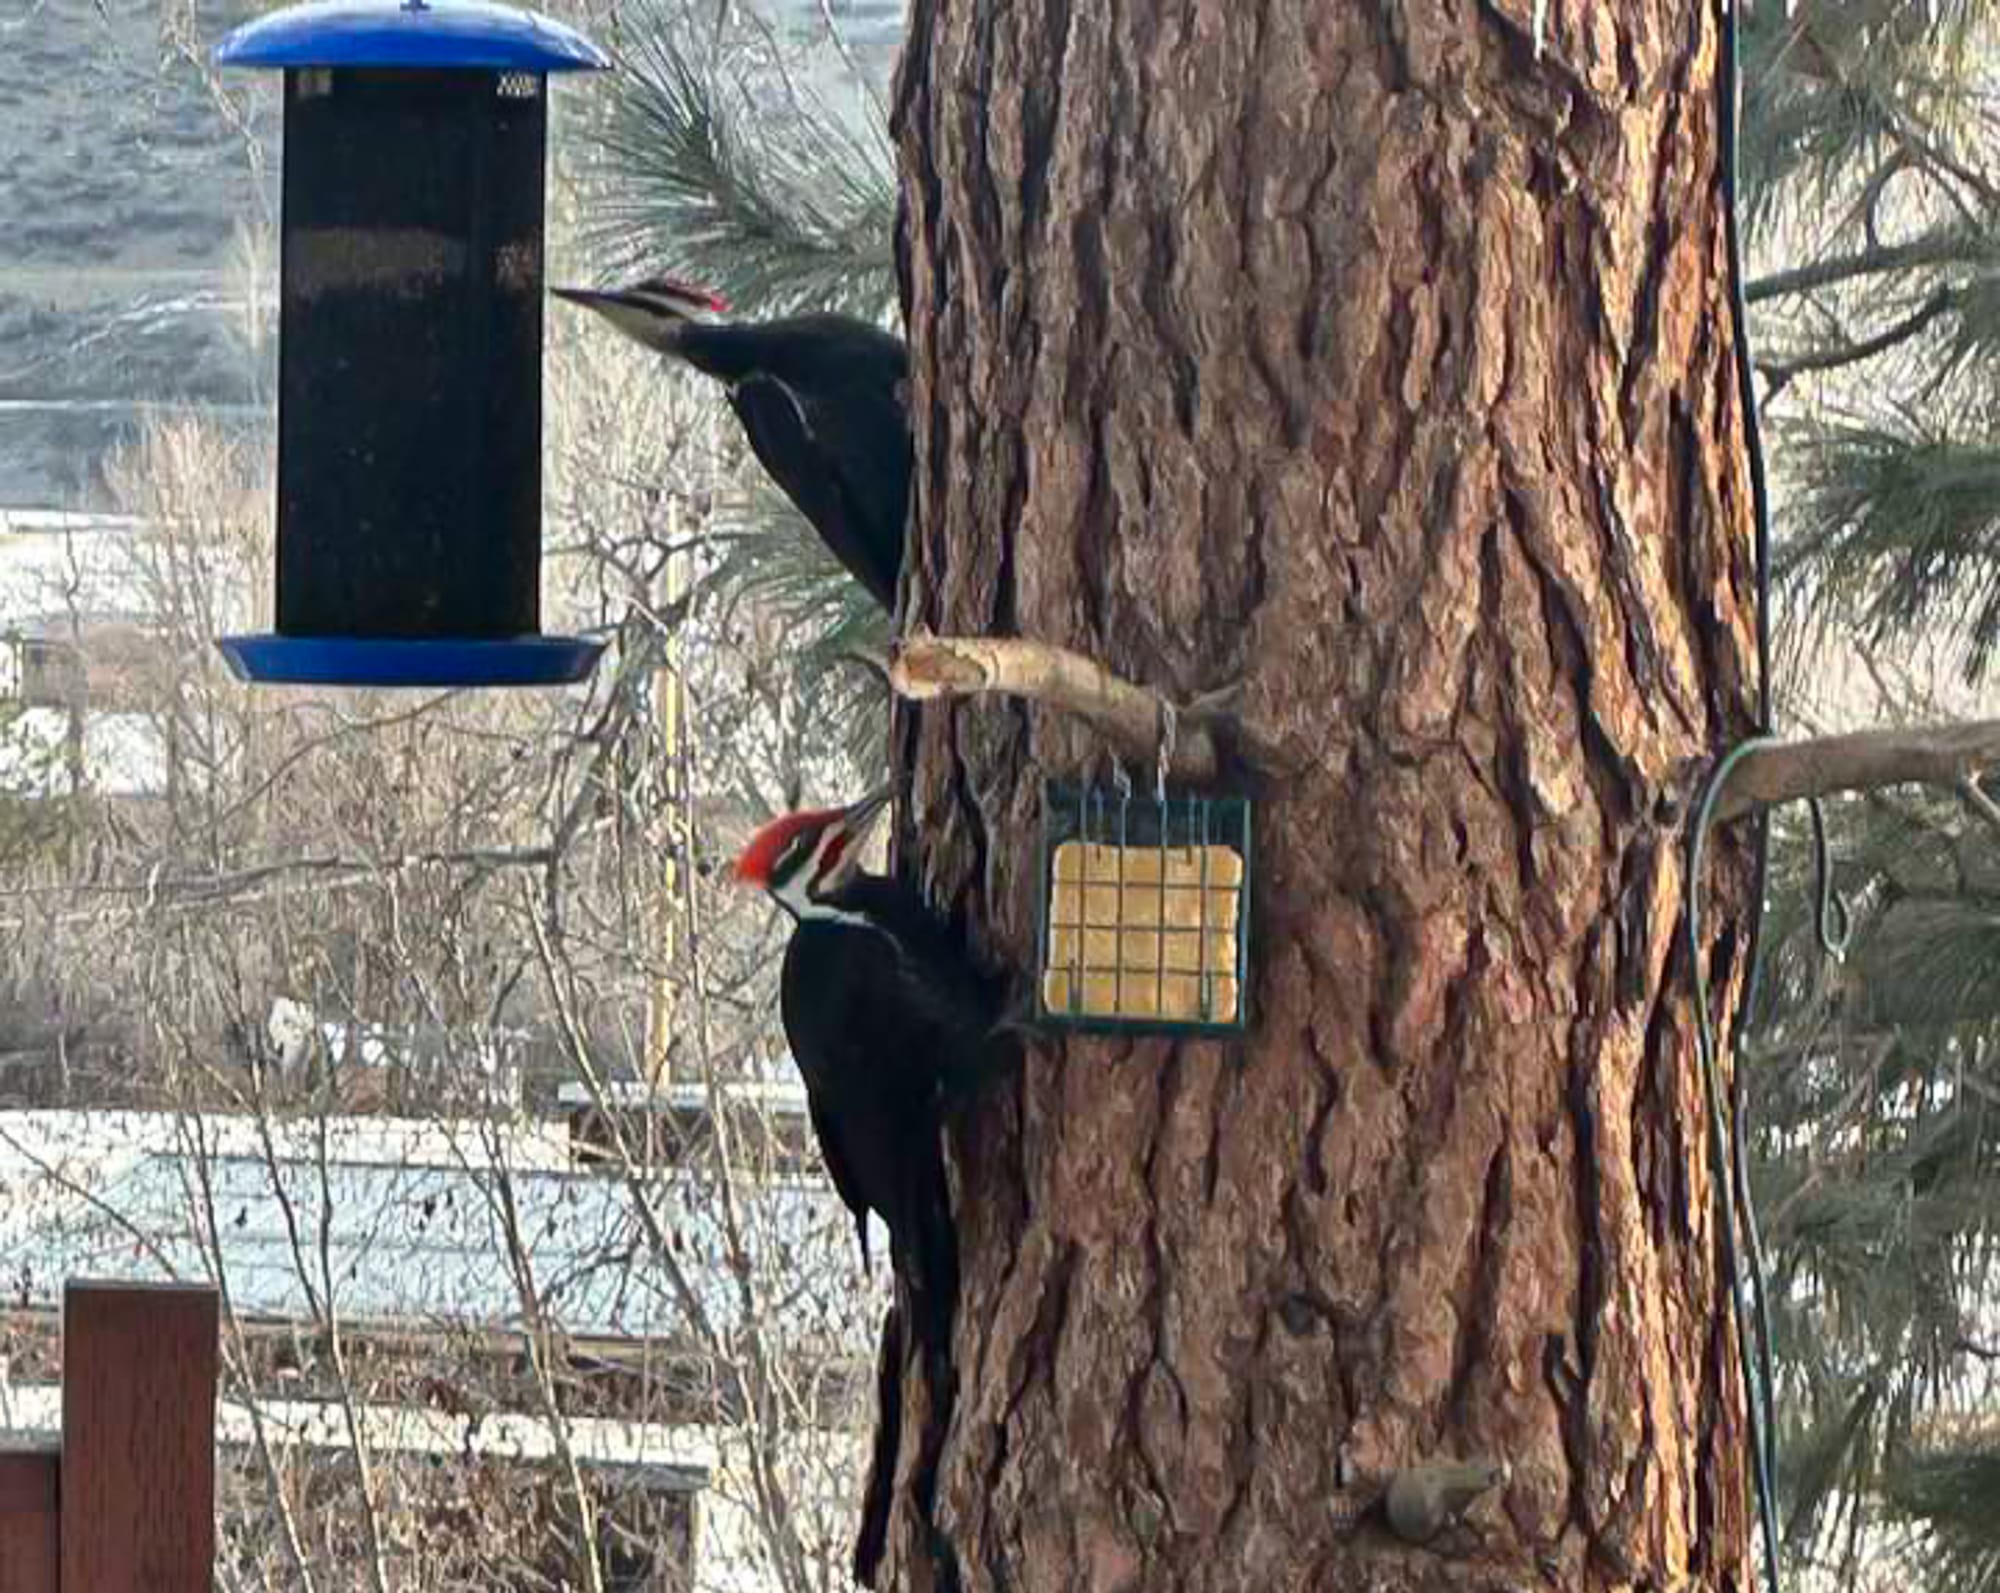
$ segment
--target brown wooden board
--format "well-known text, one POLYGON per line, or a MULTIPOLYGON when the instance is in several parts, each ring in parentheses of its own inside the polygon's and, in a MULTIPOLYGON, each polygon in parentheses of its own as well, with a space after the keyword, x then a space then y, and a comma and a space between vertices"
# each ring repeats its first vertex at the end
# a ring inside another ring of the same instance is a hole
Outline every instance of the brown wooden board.
POLYGON ((218 1351, 218 1303, 214 1291, 205 1287, 73 1283, 66 1289, 64 1322, 61 1586, 95 1593, 210 1593, 214 1558, 214 1414, 218 1351))
POLYGON ((58 1508, 59 1486, 59 1459, 54 1447, 0 1452, 0 1593, 57 1593, 59 1582, 58 1508))

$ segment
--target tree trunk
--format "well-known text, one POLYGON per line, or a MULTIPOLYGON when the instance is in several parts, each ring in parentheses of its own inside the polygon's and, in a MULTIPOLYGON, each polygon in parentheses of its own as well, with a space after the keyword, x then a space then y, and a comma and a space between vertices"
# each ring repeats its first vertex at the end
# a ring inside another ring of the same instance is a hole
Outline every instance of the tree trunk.
MULTIPOLYGON (((1686 891, 1679 824, 1692 779, 1753 721, 1755 579, 1717 163, 1719 17, 1715 0, 1553 0, 1538 60, 1528 0, 1096 0, 915 0, 896 101, 918 470, 908 619, 944 634, 1023 634, 1075 648, 1180 700, 1240 681, 1244 711, 1299 755, 1284 773, 1231 777, 1257 796, 1254 1030, 1244 1042, 1047 1039, 951 1133, 963 1276, 951 1396, 904 1379, 913 1419, 942 1406, 934 1496, 922 1431, 902 1433, 884 1586, 1049 1589, 1741 1588, 1749 1584, 1743 1427, 1678 924, 1686 891), (1389 1532, 1377 1501, 1398 1468, 1449 1459, 1505 1462, 1509 1478, 1422 1548, 1389 1532)), ((996 962, 1032 967, 1039 781, 1102 769, 1086 734, 1048 711, 979 700, 909 713, 899 735, 920 875, 996 962)), ((1721 844, 1712 922, 1733 948, 1747 897, 1747 847, 1721 844)), ((1711 975, 1730 994, 1739 971, 1720 943, 1711 975)))

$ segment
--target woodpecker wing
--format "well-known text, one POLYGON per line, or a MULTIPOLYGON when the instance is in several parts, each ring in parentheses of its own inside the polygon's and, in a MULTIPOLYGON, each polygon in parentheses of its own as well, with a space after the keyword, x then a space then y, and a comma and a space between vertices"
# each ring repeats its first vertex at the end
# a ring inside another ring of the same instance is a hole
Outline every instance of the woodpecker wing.
POLYGON ((901 552, 903 497, 907 492, 907 434, 886 440, 886 445, 904 450, 901 496, 881 479, 884 470, 855 457, 851 450, 885 446, 869 425, 856 426, 842 404, 804 396, 778 377, 760 373, 744 377, 731 389, 731 404, 761 465, 812 525, 835 557, 886 608, 893 608, 901 552))
POLYGON ((674 338, 671 353, 728 385, 733 407, 762 466, 808 518, 839 561, 887 608, 892 608, 902 559, 911 462, 909 422, 901 398, 909 362, 902 341, 871 323, 846 315, 808 314, 759 323, 685 324, 674 338))
POLYGON ((899 359, 891 369, 875 364, 857 367, 850 378, 823 388, 793 389, 819 456, 826 461, 852 523, 853 532, 874 575, 867 581, 891 610, 905 549, 912 452, 909 419, 899 395, 905 364, 899 359))
POLYGON ((961 936, 939 919, 914 890, 894 880, 866 874, 853 877, 838 893, 837 905, 875 925, 894 954, 895 1001, 909 1023, 928 1036, 926 1069, 940 1105, 985 1082, 1006 1060, 1013 1043, 998 1027, 1005 999, 1001 982, 983 975, 968 958, 961 936))
POLYGON ((898 1273, 925 1296, 916 1315, 924 1321, 949 1321, 950 1293, 938 1299, 939 1285, 955 1278, 955 1255, 931 1253, 951 1243, 939 1130, 939 1045, 944 1039, 925 1004, 909 1001, 899 946, 881 930, 854 923, 807 920, 793 933, 781 974, 781 1004, 785 1033, 808 1093, 816 1132, 837 1191, 857 1217, 871 1209, 884 1219, 898 1273))
POLYGON ((923 1102, 907 1084, 909 1036, 896 1011, 887 976, 894 965, 894 950, 869 930, 809 920, 794 930, 781 971, 781 1013, 790 1050, 806 1087, 816 1134, 836 1188, 856 1216, 871 1210, 882 1216, 896 1237, 899 1197, 896 1168, 906 1134, 926 1116, 923 1102))
POLYGON ((850 1162, 836 1123, 822 1106, 820 1096, 808 1087, 809 1115, 831 1180, 844 1205, 854 1217, 864 1276, 872 1272, 867 1226, 869 1208, 856 1172, 850 1162))

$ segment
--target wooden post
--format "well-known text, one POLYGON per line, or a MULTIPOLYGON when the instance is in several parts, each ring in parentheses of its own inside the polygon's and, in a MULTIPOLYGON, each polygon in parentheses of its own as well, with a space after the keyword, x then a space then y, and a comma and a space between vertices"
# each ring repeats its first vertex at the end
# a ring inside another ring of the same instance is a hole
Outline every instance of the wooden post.
POLYGON ((218 1358, 218 1297, 211 1287, 71 1282, 64 1297, 60 1549, 61 1587, 84 1593, 211 1593, 214 1563, 214 1427, 218 1358))
POLYGON ((59 1457, 53 1444, 45 1448, 0 1453, 0 1593, 59 1593, 58 1490, 59 1457))

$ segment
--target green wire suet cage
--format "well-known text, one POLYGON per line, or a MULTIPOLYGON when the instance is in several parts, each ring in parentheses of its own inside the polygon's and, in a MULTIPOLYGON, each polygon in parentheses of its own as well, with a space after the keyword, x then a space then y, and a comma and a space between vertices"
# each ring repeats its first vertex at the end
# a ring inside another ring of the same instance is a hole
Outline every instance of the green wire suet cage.
POLYGON ((1047 1025, 1088 1030, 1174 1034, 1238 1033, 1248 1027, 1251 851, 1251 808, 1244 798, 1159 790, 1141 796, 1122 778, 1112 787, 1054 782, 1044 785, 1037 985, 1037 1017, 1047 1025))

